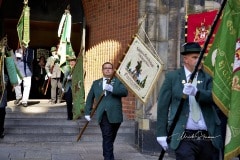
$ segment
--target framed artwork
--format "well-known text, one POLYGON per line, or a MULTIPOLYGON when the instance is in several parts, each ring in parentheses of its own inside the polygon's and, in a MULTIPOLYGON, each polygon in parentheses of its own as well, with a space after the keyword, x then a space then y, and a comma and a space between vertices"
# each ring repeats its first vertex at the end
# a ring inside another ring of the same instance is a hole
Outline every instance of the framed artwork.
POLYGON ((142 102, 142 103, 146 103, 149 96, 155 84, 155 83, 162 72, 163 68, 163 64, 160 58, 148 48, 144 42, 137 36, 136 36, 133 41, 128 50, 124 58, 116 72, 116 76, 125 84, 127 88, 131 90, 142 102))

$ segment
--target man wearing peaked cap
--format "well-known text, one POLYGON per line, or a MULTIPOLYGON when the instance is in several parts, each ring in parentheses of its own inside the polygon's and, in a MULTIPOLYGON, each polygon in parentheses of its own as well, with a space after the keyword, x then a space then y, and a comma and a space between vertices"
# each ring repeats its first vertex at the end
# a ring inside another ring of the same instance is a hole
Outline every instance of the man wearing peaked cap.
POLYGON ((51 78, 51 104, 60 103, 61 103, 62 86, 61 77, 62 73, 61 71, 59 61, 60 63, 60 58, 57 53, 57 49, 54 45, 50 50, 52 54, 52 56, 50 56, 47 60, 47 64, 46 62, 45 68, 47 75, 46 79, 51 78))
POLYGON ((187 160, 206 159, 211 160, 218 159, 220 149, 223 147, 223 144, 221 136, 220 120, 213 105, 213 101, 211 92, 212 88, 212 78, 200 68, 199 69, 192 83, 188 83, 190 77, 195 68, 195 66, 198 60, 201 49, 200 45, 195 42, 190 42, 183 45, 183 51, 180 53, 183 57, 183 66, 179 69, 167 73, 164 81, 160 89, 157 108, 157 141, 165 151, 170 147, 175 151, 176 160, 187 160), (182 110, 181 110, 179 118, 172 134, 173 135, 168 135, 168 130, 174 117, 183 95, 187 97, 184 101, 182 110), (167 142, 167 136, 171 137, 171 140, 169 144, 167 142))

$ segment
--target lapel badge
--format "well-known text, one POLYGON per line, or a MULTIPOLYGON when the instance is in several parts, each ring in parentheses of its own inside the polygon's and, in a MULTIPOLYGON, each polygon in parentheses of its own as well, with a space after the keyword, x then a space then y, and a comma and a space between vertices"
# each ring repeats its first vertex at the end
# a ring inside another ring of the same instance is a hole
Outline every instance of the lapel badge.
POLYGON ((202 83, 203 81, 198 80, 197 83, 198 84, 202 83))
POLYGON ((187 82, 184 80, 182 80, 182 84, 185 84, 187 82))

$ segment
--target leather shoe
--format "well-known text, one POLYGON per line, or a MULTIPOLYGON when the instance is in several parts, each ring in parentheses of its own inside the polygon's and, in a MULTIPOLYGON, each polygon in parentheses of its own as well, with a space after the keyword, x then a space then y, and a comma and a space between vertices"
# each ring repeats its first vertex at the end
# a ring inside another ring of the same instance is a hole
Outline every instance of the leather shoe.
POLYGON ((62 102, 61 101, 59 98, 57 101, 58 104, 62 102))
POLYGON ((3 131, 2 133, 1 131, 0 136, 1 139, 4 138, 5 135, 3 131))
POLYGON ((51 104, 56 104, 56 102, 51 101, 51 104))
POLYGON ((16 99, 14 102, 15 105, 19 105, 21 100, 21 97, 20 99, 16 99))
POLYGON ((27 103, 22 103, 23 107, 27 107, 28 106, 27 103))

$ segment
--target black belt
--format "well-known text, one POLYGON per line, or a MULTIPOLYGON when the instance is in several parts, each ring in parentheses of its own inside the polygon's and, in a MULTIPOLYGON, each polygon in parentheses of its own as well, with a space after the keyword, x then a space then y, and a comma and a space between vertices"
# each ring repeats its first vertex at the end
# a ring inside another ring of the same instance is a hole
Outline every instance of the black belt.
POLYGON ((211 136, 210 138, 208 131, 204 130, 192 130, 186 129, 182 135, 182 137, 180 138, 187 140, 187 139, 192 140, 211 140, 211 136))

